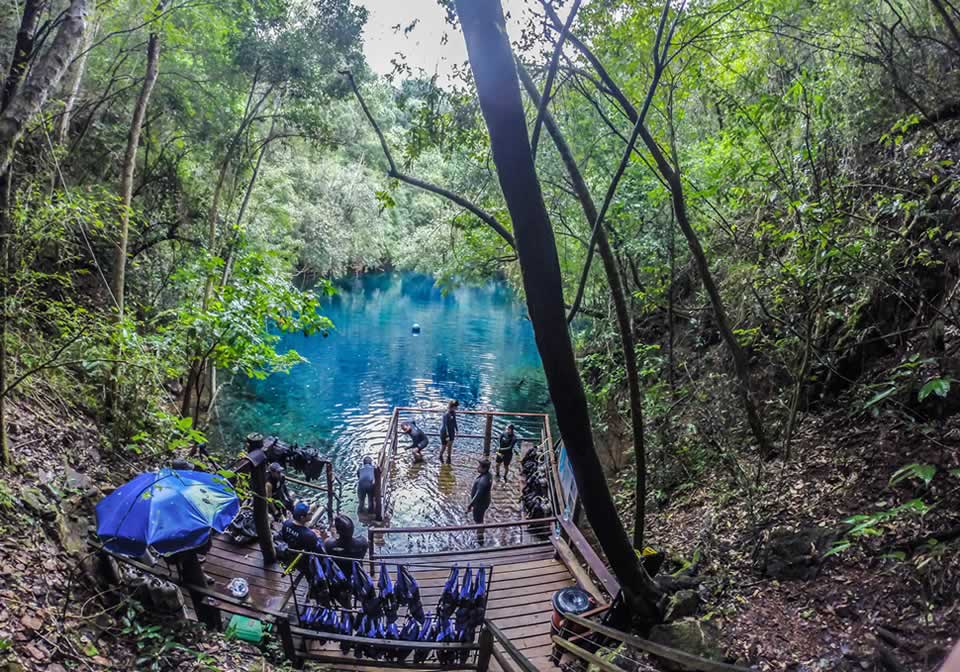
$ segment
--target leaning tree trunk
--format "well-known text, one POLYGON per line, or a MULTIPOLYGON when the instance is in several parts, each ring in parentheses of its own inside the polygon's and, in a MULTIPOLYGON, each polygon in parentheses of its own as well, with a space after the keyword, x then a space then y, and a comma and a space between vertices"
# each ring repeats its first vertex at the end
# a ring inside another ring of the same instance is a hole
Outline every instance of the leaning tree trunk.
MULTIPOLYGON (((125 276, 127 261, 129 234, 129 224, 137 153, 144 120, 150 97, 158 76, 160 41, 158 32, 154 31, 149 34, 147 49, 146 69, 141 89, 135 104, 121 170, 121 190, 120 231, 114 257, 112 291, 116 307, 115 321, 119 324, 123 322, 125 305, 125 276)), ((119 393, 120 357, 118 352, 117 363, 113 366, 107 403, 107 408, 111 418, 116 418, 116 406, 119 393)), ((159 14, 163 8, 163 0, 157 3, 155 12, 159 14)))
MULTIPOLYGON (((632 326, 621 276, 603 224, 597 232, 597 244, 613 302, 617 325, 622 348, 630 401, 636 475, 635 498, 635 521, 633 537, 634 549, 642 549, 645 529, 646 463, 643 412, 643 393, 640 386, 632 326)), ((575 193, 580 203, 588 226, 593 227, 599 216, 588 187, 561 130, 548 110, 543 107, 543 120, 565 166, 575 193)), ((534 105, 541 110, 541 99, 534 82, 523 66, 518 61, 518 71, 521 80, 534 105)))
POLYGON ((595 451, 587 401, 577 367, 566 318, 559 261, 554 236, 534 166, 515 66, 500 2, 467 0, 456 0, 456 7, 463 30, 481 108, 489 133, 500 185, 513 222, 518 255, 529 314, 561 433, 569 455, 586 514, 609 561, 639 618, 649 624, 657 620, 657 590, 641 567, 620 520, 595 451))
MULTIPOLYGON (((12 222, 10 212, 12 170, 15 148, 30 119, 38 113, 52 90, 56 87, 70 63, 84 34, 87 0, 71 0, 55 37, 44 55, 36 60, 29 74, 21 84, 25 69, 12 70, 4 84, 4 97, 0 119, 0 219, 0 465, 9 463, 9 442, 7 432, 5 411, 6 367, 6 343, 8 327, 12 317, 7 306, 10 287, 12 222), (14 77, 17 81, 11 82, 9 77, 14 77)), ((27 7, 42 4, 28 2, 27 7)), ((35 23, 37 18, 24 16, 35 23)))

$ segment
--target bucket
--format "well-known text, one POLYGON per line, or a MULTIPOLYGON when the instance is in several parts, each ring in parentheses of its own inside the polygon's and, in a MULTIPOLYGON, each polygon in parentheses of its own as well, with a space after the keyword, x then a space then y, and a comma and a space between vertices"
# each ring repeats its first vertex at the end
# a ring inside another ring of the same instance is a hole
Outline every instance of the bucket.
POLYGON ((584 631, 583 627, 572 623, 567 624, 562 615, 564 613, 579 615, 591 609, 594 605, 594 601, 588 593, 579 587, 568 587, 555 592, 552 597, 552 602, 554 610, 551 621, 552 634, 562 638, 565 631, 580 633, 584 631))

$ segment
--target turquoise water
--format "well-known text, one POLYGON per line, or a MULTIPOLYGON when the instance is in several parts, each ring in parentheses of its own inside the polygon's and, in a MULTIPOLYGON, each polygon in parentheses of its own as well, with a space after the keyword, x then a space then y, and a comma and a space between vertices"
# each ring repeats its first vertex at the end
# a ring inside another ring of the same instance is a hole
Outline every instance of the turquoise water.
MULTIPOLYGON (((460 287, 444 295, 429 276, 409 273, 378 273, 347 279, 337 283, 338 293, 326 302, 322 311, 337 327, 328 337, 285 334, 279 348, 296 350, 309 361, 293 368, 289 374, 275 374, 261 381, 238 377, 221 395, 211 439, 227 450, 238 451, 246 434, 255 431, 304 445, 309 443, 334 462, 336 474, 344 481, 344 510, 354 499, 352 477, 364 454, 376 456, 393 406, 437 406, 454 397, 464 410, 493 408, 525 412, 550 411, 545 381, 526 309, 504 283, 460 287), (413 323, 421 324, 420 335, 410 333, 413 323)), ((483 432, 469 416, 460 416, 461 433, 483 432)))

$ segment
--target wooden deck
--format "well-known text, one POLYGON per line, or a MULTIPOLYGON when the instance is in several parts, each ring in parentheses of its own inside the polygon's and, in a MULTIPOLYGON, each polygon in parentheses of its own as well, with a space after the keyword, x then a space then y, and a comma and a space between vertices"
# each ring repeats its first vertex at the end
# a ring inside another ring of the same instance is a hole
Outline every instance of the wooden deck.
MULTIPOLYGON (((552 516, 537 520, 524 520, 518 502, 522 484, 519 459, 515 459, 510 479, 494 482, 493 501, 483 526, 477 526, 465 509, 479 458, 508 419, 519 418, 518 433, 532 438, 533 431, 524 432, 519 422, 542 421, 541 445, 552 446, 547 418, 539 414, 498 414, 494 412, 466 412, 461 415, 461 434, 454 446, 452 466, 439 464, 439 440, 433 434, 425 464, 413 465, 408 452, 392 430, 382 439, 380 460, 383 485, 377 502, 388 524, 367 530, 371 556, 364 561, 371 576, 375 578, 383 561, 395 576, 395 564, 405 564, 419 583, 424 610, 433 613, 452 565, 490 568, 486 620, 490 627, 481 630, 478 641, 468 644, 409 644, 405 646, 470 652, 467 669, 491 669, 500 672, 520 672, 516 660, 538 670, 553 670, 551 629, 553 593, 563 588, 580 584, 602 605, 619 590, 612 576, 575 527, 552 516), (504 647, 512 649, 512 660, 504 647)), ((345 657, 331 638, 299 627, 298 609, 308 605, 306 585, 295 570, 288 576, 277 562, 265 566, 259 544, 233 545, 223 535, 216 537, 203 562, 203 571, 211 581, 205 586, 187 586, 189 616, 221 629, 234 613, 273 623, 289 660, 315 659, 328 670, 453 669, 431 661, 421 667, 345 657), (237 577, 247 580, 250 590, 244 601, 229 597, 227 586, 237 577)), ((141 570, 180 581, 178 574, 163 563, 151 568, 133 562, 141 570)), ((391 415, 391 429, 419 410, 399 408, 391 415)), ((254 466, 255 453, 251 453, 250 464, 240 464, 235 470, 264 469, 262 459, 254 466)), ((554 498, 558 481, 555 467, 550 473, 554 498)), ((338 636, 364 646, 372 640, 338 636)))
MULTIPOLYGON (((432 611, 441 593, 451 567, 456 564, 462 567, 493 566, 493 579, 490 585, 486 616, 499 627, 518 649, 541 670, 555 670, 548 658, 551 652, 550 625, 553 610, 551 598, 556 590, 577 584, 573 574, 566 564, 557 559, 555 546, 549 541, 532 547, 469 552, 448 556, 421 556, 411 569, 420 586, 425 610, 432 611)), ((216 605, 226 612, 258 617, 257 611, 286 612, 293 623, 297 624, 294 603, 306 604, 306 587, 302 582, 297 587, 297 600, 293 599, 292 582, 279 565, 264 567, 259 549, 255 543, 242 547, 233 545, 218 536, 203 565, 204 571, 216 581, 208 588, 222 593, 234 577, 244 577, 250 586, 249 610, 225 602, 216 605)), ((375 663, 365 665, 359 662, 342 669, 378 669, 375 663)), ((394 563, 407 560, 382 558, 392 571, 394 563)), ((491 670, 501 670, 496 661, 491 661, 491 670)), ((303 645, 301 639, 294 637, 298 648, 303 645)), ((335 647, 329 643, 325 648, 332 651, 335 647)))

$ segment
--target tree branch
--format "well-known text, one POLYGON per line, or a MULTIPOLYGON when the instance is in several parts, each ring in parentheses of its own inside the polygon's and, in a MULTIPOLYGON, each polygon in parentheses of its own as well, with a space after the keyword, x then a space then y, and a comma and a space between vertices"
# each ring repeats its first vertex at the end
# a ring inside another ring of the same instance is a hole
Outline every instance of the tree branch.
POLYGON ((564 23, 551 57, 543 93, 537 108, 537 112, 532 133, 531 148, 533 158, 536 162, 539 137, 545 111, 550 99, 551 91, 557 71, 563 44, 581 4, 581 0, 574 0, 573 5, 565 23, 564 23))
POLYGON ((366 104, 351 71, 340 71, 348 80, 364 114, 376 133, 389 166, 387 175, 400 181, 428 192, 444 197, 469 211, 484 222, 499 235, 512 248, 516 247, 514 237, 495 217, 465 198, 451 191, 420 179, 404 174, 398 170, 385 137, 379 126, 366 104))

